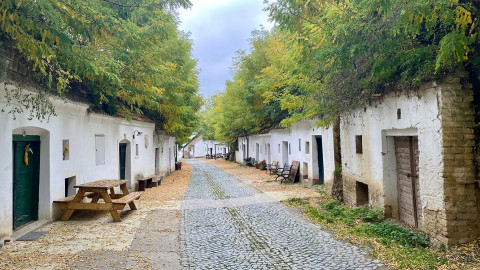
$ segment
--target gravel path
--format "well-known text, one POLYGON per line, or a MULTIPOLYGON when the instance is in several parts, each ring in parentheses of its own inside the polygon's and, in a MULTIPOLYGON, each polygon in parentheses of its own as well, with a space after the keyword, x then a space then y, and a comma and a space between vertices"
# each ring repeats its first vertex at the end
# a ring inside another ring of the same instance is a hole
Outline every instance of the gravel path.
POLYGON ((181 261, 183 269, 373 269, 384 268, 378 260, 371 259, 365 251, 353 245, 335 240, 329 233, 322 231, 320 227, 295 216, 287 211, 286 206, 275 202, 270 198, 255 189, 240 182, 235 178, 211 165, 204 162, 194 161, 188 161, 191 165, 191 180, 182 205, 181 234, 181 261))

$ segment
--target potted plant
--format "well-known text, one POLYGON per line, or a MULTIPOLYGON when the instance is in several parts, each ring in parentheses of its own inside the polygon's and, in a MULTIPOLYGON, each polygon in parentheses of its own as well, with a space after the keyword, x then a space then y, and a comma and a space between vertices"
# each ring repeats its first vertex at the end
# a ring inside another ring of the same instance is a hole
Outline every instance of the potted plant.
POLYGON ((266 161, 264 160, 260 161, 258 164, 258 168, 261 170, 265 170, 266 168, 266 161))
POLYGON ((252 158, 250 157, 246 158, 244 160, 245 165, 249 166, 253 166, 252 162, 252 158))

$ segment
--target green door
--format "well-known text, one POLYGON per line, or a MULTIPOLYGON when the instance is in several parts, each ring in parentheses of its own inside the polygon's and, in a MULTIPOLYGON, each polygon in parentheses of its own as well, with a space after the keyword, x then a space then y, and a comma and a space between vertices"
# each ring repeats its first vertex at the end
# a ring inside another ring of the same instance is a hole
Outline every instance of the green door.
POLYGON ((13 140, 13 227, 16 228, 24 224, 38 219, 39 182, 40 148, 40 140, 39 136, 20 136, 14 135, 13 140), (26 163, 25 154, 27 148, 32 150, 27 152, 28 156, 28 166, 26 163))

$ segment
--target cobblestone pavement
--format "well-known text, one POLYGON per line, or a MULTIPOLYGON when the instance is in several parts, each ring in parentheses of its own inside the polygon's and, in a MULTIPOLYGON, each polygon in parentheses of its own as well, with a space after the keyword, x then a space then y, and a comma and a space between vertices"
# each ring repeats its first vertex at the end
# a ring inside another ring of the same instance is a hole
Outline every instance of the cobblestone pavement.
POLYGON ((190 183, 182 205, 181 236, 181 261, 183 269, 380 269, 385 269, 378 260, 371 259, 363 249, 350 244, 337 241, 328 233, 321 230, 319 226, 308 222, 291 214, 284 205, 275 202, 255 189, 239 182, 233 177, 213 166, 200 161, 188 161, 191 165, 192 171, 190 183))

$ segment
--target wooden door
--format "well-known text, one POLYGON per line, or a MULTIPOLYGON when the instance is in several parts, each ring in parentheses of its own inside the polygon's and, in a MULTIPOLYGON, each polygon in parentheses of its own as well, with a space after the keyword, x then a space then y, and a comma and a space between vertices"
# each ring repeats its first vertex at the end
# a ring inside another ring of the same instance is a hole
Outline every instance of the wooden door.
POLYGON ((38 220, 39 183, 40 151, 40 140, 39 136, 20 136, 14 135, 13 142, 13 227, 16 228, 31 221, 38 220), (27 151, 27 159, 25 156, 26 150, 31 149, 31 151, 27 151))
POLYGON ((395 148, 397 172, 398 194, 399 219, 408 224, 417 228, 421 226, 421 220, 422 212, 419 193, 418 170, 419 151, 418 150, 418 137, 411 136, 407 137, 395 137, 395 148))

